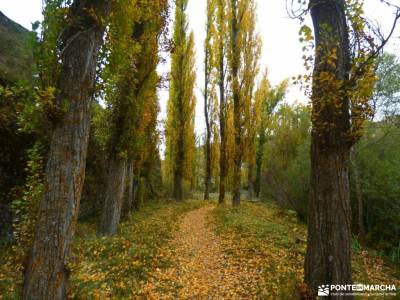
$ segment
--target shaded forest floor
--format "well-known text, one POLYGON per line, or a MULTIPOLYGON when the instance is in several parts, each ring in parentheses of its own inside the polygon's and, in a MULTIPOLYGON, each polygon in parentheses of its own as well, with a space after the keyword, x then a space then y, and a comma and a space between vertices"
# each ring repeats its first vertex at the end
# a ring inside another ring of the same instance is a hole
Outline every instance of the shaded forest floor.
MULTIPOLYGON (((119 236, 109 238, 100 238, 96 235, 94 223, 88 222, 79 224, 70 265, 71 275, 71 297, 78 299, 129 299, 133 298, 152 299, 297 299, 297 285, 302 282, 302 272, 306 243, 306 229, 304 224, 298 223, 295 214, 280 209, 272 204, 244 202, 239 208, 233 208, 228 205, 220 207, 211 202, 198 201, 193 200, 178 204, 171 202, 161 202, 149 204, 121 224, 119 236)), ((362 283, 400 285, 399 270, 385 263, 383 259, 366 250, 359 248, 355 242, 353 260, 354 281, 362 283)), ((17 299, 18 287, 21 282, 21 263, 14 261, 19 249, 7 247, 0 250, 0 299, 17 299)))

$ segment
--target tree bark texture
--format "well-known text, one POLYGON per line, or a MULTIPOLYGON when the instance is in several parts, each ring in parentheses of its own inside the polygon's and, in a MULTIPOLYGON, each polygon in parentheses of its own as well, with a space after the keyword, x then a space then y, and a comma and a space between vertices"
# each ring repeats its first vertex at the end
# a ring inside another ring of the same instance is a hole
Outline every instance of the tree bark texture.
POLYGON ((126 185, 125 185, 127 169, 127 159, 121 158, 111 157, 109 164, 109 169, 107 182, 106 186, 107 186, 104 206, 101 219, 101 222, 99 226, 99 234, 111 236, 116 234, 120 220, 123 202, 123 198, 126 185))
MULTIPOLYGON (((349 160, 350 148, 349 137, 350 129, 349 100, 344 89, 344 84, 349 77, 350 67, 350 58, 348 30, 346 21, 344 0, 312 0, 310 4, 316 42, 316 53, 313 80, 312 102, 313 106, 312 117, 311 174, 311 187, 308 220, 308 233, 307 250, 305 262, 305 281, 315 293, 319 285, 334 284, 352 284, 350 244, 351 240, 351 211, 349 195, 349 160), (326 80, 327 73, 330 79, 326 80)), ((335 299, 352 298, 349 296, 335 296, 335 299)))
POLYGON ((176 165, 174 173, 174 196, 175 200, 180 201, 184 200, 183 199, 183 162, 180 162, 181 159, 178 157, 176 157, 176 165))
POLYGON ((211 184, 211 144, 210 137, 211 133, 209 129, 207 129, 208 133, 207 133, 206 152, 206 166, 205 185, 205 189, 204 200, 209 200, 210 196, 209 196, 211 184))
POLYGON ((265 132, 261 132, 259 138, 256 156, 256 174, 254 188, 255 194, 258 199, 260 197, 261 187, 261 179, 262 165, 264 150, 264 146, 266 138, 265 136, 265 132))
POLYGON ((250 163, 248 167, 248 200, 253 200, 254 194, 254 187, 253 172, 254 168, 252 163, 250 163))
POLYGON ((127 177, 127 182, 126 187, 127 185, 126 197, 123 206, 123 210, 121 214, 123 218, 125 218, 129 216, 133 209, 134 191, 134 165, 133 160, 129 160, 127 168, 127 174, 126 179, 127 177))
POLYGON ((62 37, 63 41, 62 67, 58 83, 56 100, 60 107, 67 106, 66 111, 56 124, 51 139, 49 158, 46 166, 45 187, 43 198, 39 207, 39 213, 32 246, 25 271, 23 290, 23 299, 31 299, 50 300, 67 298, 67 284, 68 276, 67 263, 71 245, 75 230, 84 180, 90 121, 90 103, 94 88, 95 77, 98 52, 103 40, 105 24, 99 24, 89 12, 94 11, 99 16, 106 17, 110 10, 109 1, 76 1, 70 7, 69 22, 62 37))

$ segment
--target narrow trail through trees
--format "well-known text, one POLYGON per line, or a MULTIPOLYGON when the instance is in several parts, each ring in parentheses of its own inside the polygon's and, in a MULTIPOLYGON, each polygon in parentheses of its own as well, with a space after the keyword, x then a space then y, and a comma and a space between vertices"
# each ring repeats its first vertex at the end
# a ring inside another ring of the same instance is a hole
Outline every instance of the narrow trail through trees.
POLYGON ((153 299, 186 298, 205 299, 237 299, 257 294, 258 284, 262 281, 261 268, 249 264, 247 265, 227 253, 232 242, 221 238, 215 234, 215 226, 211 217, 214 206, 210 205, 190 212, 184 216, 171 244, 170 250, 166 254, 174 263, 168 268, 163 270, 157 269, 146 287, 146 291, 149 297, 153 299))

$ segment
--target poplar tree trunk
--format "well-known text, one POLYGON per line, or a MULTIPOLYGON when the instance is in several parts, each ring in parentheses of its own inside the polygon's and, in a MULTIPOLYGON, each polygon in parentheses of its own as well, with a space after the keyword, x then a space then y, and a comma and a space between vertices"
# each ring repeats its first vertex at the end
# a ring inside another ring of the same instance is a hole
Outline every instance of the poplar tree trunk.
POLYGON ((138 208, 142 207, 144 203, 146 192, 145 187, 146 189, 146 182, 145 178, 141 177, 140 177, 138 181, 138 185, 136 199, 138 208))
POLYGON ((208 121, 206 121, 207 125, 207 129, 206 154, 206 166, 205 185, 205 189, 204 200, 209 200, 209 192, 211 184, 211 153, 210 136, 211 134, 209 126, 208 121))
POLYGON ((133 209, 134 209, 138 210, 139 208, 137 197, 139 184, 140 174, 134 174, 133 179, 133 192, 132 197, 133 195, 133 202, 132 200, 133 205, 133 209))
POLYGON ((226 111, 225 88, 225 79, 224 52, 223 25, 222 25, 225 21, 224 19, 223 0, 219 0, 219 5, 218 20, 221 32, 219 32, 220 36, 219 38, 218 53, 219 59, 218 74, 219 78, 218 82, 219 88, 219 112, 220 134, 220 163, 219 161, 220 169, 219 192, 219 196, 218 203, 223 204, 225 200, 225 191, 227 172, 227 168, 226 147, 227 143, 226 130, 226 111))
MULTIPOLYGON (((319 285, 334 284, 352 284, 350 243, 351 239, 351 211, 349 195, 349 160, 350 148, 349 137, 350 129, 349 100, 345 92, 341 89, 334 89, 338 82, 342 82, 341 88, 348 78, 350 69, 350 58, 348 30, 346 21, 344 0, 312 0, 310 4, 316 42, 316 54, 313 81, 312 101, 313 107, 313 121, 311 155, 311 186, 308 219, 308 233, 307 250, 305 262, 305 281, 313 291, 317 291, 319 285), (335 48, 337 57, 332 65, 329 59, 335 48), (323 75, 329 74, 334 78, 328 82, 323 75)), ((351 296, 335 296, 335 299, 351 299, 351 296)))
MULTIPOLYGON (((130 60, 131 64, 129 68, 124 70, 121 74, 116 92, 118 97, 118 104, 113 107, 113 118, 114 128, 110 138, 109 153, 110 159, 109 163, 108 178, 106 184, 106 192, 102 215, 98 230, 99 234, 104 235, 116 235, 121 216, 126 217, 129 211, 123 211, 124 208, 127 209, 126 202, 124 207, 124 197, 126 189, 127 172, 130 180, 132 171, 130 166, 134 163, 126 158, 122 158, 118 157, 118 151, 129 151, 127 132, 126 128, 130 122, 137 122, 138 115, 142 114, 138 98, 138 94, 145 80, 140 76, 141 66, 141 61, 136 62, 131 56, 130 60), (132 103, 132 98, 138 100, 132 103), (131 84, 134 79, 135 84, 131 84)), ((130 37, 135 43, 140 43, 140 39, 144 33, 144 23, 133 22, 132 25, 133 31, 130 37)), ((136 130, 131 128, 130 130, 136 130)))
POLYGON ((261 132, 259 138, 258 147, 256 155, 256 175, 254 188, 256 197, 258 198, 260 197, 261 185, 261 177, 262 165, 264 149, 265 139, 265 133, 261 132))
POLYGON ((174 178, 174 196, 175 200, 180 201, 184 200, 183 199, 183 186, 182 188, 183 182, 183 178, 181 172, 177 171, 175 171, 174 178))
POLYGON ((241 136, 242 132, 241 115, 242 111, 241 106, 241 100, 238 74, 240 61, 240 55, 238 47, 238 35, 239 31, 238 27, 237 4, 238 6, 237 0, 231 0, 232 17, 231 24, 231 31, 232 39, 231 46, 232 56, 231 60, 232 82, 232 87, 234 110, 234 137, 235 142, 234 153, 233 188, 233 194, 232 203, 234 207, 240 205, 241 177, 242 153, 241 136))
POLYGON ((181 49, 176 60, 179 67, 171 77, 174 77, 176 92, 176 112, 175 119, 177 131, 176 148, 173 154, 174 163, 173 194, 176 201, 183 201, 183 181, 185 157, 185 132, 187 120, 187 117, 184 112, 184 104, 186 99, 184 99, 185 89, 185 71, 187 67, 185 53, 187 47, 186 22, 185 9, 186 11, 187 1, 181 0, 176 2, 176 12, 180 12, 180 14, 176 14, 176 18, 175 22, 180 22, 178 37, 173 41, 177 43, 177 47, 181 47, 185 48, 184 52, 181 49))
POLYGON ((174 182, 174 196, 175 200, 180 201, 184 200, 183 199, 183 175, 184 153, 184 143, 183 136, 184 132, 181 132, 180 136, 178 137, 177 146, 177 152, 175 158, 174 182))
MULTIPOLYGON (((185 156, 184 149, 184 127, 181 118, 178 122, 178 128, 180 133, 177 139, 177 146, 176 144, 177 149, 175 155, 174 178, 174 189, 173 193, 175 200, 179 201, 183 201, 183 176, 184 154, 185 156)), ((179 95, 178 103, 179 117, 180 119, 183 114, 183 103, 182 105, 183 100, 181 95, 179 95)))
POLYGON ((226 137, 226 129, 225 131, 226 119, 225 117, 226 113, 225 93, 225 89, 224 85, 225 83, 224 74, 224 66, 223 59, 222 57, 219 70, 220 76, 219 88, 220 94, 219 120, 220 124, 220 171, 219 194, 219 201, 218 199, 219 204, 223 204, 225 200, 225 191, 227 172, 226 145, 227 144, 226 137))
POLYGON ((125 183, 127 168, 127 159, 116 158, 115 156, 110 159, 109 164, 109 168, 107 182, 106 184, 107 186, 104 205, 101 219, 99 227, 99 233, 102 235, 107 235, 109 236, 117 234, 118 225, 120 221, 121 213, 123 203, 123 199, 125 188, 125 183))
POLYGON ((254 187, 253 176, 253 172, 254 168, 252 162, 248 167, 248 200, 253 200, 254 194, 254 187))
POLYGON ((39 207, 39 212, 33 241, 25 271, 22 299, 38 299, 43 300, 66 299, 68 275, 67 265, 71 244, 75 230, 84 180, 90 121, 90 105, 94 87, 98 51, 103 41, 105 24, 99 24, 90 12, 95 12, 97 16, 105 18, 109 14, 110 4, 106 1, 76 1, 71 5, 68 25, 64 30, 62 64, 56 99, 60 107, 67 104, 67 110, 55 125, 51 140, 49 158, 46 166, 45 187, 43 198, 39 207))
POLYGON ((133 199, 134 187, 133 188, 134 180, 134 164, 132 160, 129 162, 128 171, 128 184, 127 203, 127 210, 129 214, 132 211, 133 207, 133 203, 134 197, 133 199))
MULTIPOLYGON (((206 161, 205 187, 204 200, 209 200, 209 191, 211 183, 211 133, 209 113, 208 85, 209 83, 209 52, 206 44, 205 49, 205 80, 204 103, 204 110, 206 125, 206 143, 205 147, 206 147, 205 151, 206 161)), ((209 36, 209 24, 207 24, 207 33, 209 36)))
POLYGON ((123 218, 127 218, 133 209, 133 200, 134 186, 133 188, 134 182, 134 164, 132 160, 129 160, 127 168, 127 189, 126 198, 123 205, 123 210, 121 214, 123 218))

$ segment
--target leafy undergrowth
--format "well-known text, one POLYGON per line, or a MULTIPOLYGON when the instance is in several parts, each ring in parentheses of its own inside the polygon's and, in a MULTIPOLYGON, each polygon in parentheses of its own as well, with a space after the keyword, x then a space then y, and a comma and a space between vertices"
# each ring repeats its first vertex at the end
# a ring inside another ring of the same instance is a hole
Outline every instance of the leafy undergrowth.
POLYGON ((0 250, 0 299, 18 299, 17 295, 17 286, 21 285, 22 263, 22 251, 15 246, 11 246, 7 244, 5 245, 1 245, 0 250))
MULTIPOLYGON (((257 297, 263 299, 295 299, 299 297, 296 286, 303 281, 303 265, 306 248, 306 226, 298 222, 295 213, 283 210, 270 203, 251 203, 245 202, 238 208, 224 206, 215 208, 214 213, 217 234, 224 240, 226 245, 225 251, 233 257, 240 258, 244 265, 249 263, 260 266, 264 277, 263 284, 260 288, 257 297)), ((363 249, 353 249, 353 277, 355 282, 374 284, 394 284, 400 287, 400 278, 394 267, 387 265, 382 258, 375 256, 363 249)))
MULTIPOLYGON (((71 297, 78 299, 143 298, 143 288, 150 270, 167 267, 172 263, 158 250, 167 243, 180 222, 180 218, 184 213, 204 205, 203 201, 186 201, 181 203, 167 202, 161 202, 148 204, 139 211, 134 213, 129 220, 121 223, 118 236, 112 237, 97 237, 96 232, 96 227, 94 223, 83 223, 79 224, 74 242, 71 260, 69 266, 71 273, 71 297)), ((8 246, 0 256, 0 299, 18 299, 18 289, 21 283, 21 264, 15 262, 13 256, 17 250, 8 246)))

